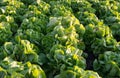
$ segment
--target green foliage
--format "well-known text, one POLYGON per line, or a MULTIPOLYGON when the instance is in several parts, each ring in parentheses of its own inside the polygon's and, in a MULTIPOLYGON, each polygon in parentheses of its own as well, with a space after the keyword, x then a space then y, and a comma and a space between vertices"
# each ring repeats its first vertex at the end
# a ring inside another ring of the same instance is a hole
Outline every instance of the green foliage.
POLYGON ((56 78, 102 78, 95 72, 86 70, 86 71, 82 69, 77 66, 72 67, 74 68, 69 68, 65 71, 63 71, 58 75, 54 77, 56 78))
POLYGON ((12 33, 10 24, 7 22, 0 22, 0 45, 4 43, 4 42, 9 40, 12 36, 12 33))
POLYGON ((0 77, 5 78, 17 78, 15 77, 24 78, 46 78, 46 76, 44 72, 38 65, 34 64, 32 64, 29 62, 24 63, 24 64, 20 62, 15 61, 9 57, 6 57, 2 62, 1 60, 0 67, 0 77))
POLYGON ((103 54, 99 55, 98 60, 97 59, 95 60, 93 66, 94 64, 94 69, 99 72, 100 76, 101 74, 102 76, 107 78, 112 77, 120 77, 120 67, 119 62, 120 64, 119 58, 120 60, 120 54, 114 52, 108 51, 103 54))
POLYGON ((6 42, 2 48, 1 52, 2 50, 3 53, 1 54, 8 56, 10 56, 15 59, 19 61, 28 62, 26 61, 34 62, 38 62, 38 57, 37 53, 39 53, 38 50, 38 48, 33 44, 32 44, 27 40, 21 40, 16 43, 15 44, 11 42, 6 42))
POLYGON ((0 78, 102 78, 100 77, 107 78, 120 78, 120 66, 119 62, 120 58, 120 19, 120 0, 0 0, 0 78))

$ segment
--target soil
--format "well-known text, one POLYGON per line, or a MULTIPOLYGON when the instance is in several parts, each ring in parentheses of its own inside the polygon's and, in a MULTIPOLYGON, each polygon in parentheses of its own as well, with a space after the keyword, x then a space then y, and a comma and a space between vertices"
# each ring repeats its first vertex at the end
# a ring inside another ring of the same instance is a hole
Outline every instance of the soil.
POLYGON ((85 68, 88 70, 93 70, 93 62, 95 59, 95 57, 93 53, 91 52, 85 51, 88 55, 88 56, 86 60, 87 67, 85 68))

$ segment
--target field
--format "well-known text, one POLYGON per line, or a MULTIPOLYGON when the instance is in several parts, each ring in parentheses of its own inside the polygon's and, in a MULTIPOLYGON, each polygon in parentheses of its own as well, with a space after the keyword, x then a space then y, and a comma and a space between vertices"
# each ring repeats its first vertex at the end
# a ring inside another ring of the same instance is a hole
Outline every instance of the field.
POLYGON ((0 78, 120 78, 120 0, 0 0, 0 78))

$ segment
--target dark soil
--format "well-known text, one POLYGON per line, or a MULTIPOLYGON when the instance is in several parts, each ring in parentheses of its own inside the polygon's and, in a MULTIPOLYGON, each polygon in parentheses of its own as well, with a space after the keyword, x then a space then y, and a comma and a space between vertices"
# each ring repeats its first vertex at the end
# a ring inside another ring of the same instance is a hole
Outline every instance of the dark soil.
POLYGON ((86 69, 89 70, 93 70, 93 62, 95 59, 95 57, 93 53, 88 51, 84 51, 88 54, 88 58, 87 56, 86 61, 87 66, 86 69))

